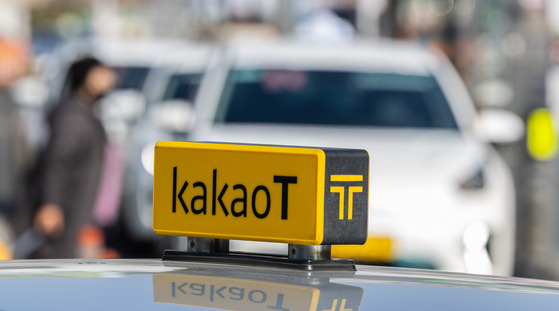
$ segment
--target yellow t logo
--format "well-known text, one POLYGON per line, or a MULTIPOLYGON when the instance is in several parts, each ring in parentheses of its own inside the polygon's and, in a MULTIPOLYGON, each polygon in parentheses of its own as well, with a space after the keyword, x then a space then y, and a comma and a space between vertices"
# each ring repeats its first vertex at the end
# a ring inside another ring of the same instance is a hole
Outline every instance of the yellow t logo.
MULTIPOLYGON (((346 187, 347 187, 348 191, 348 219, 351 221, 353 213, 353 194, 363 192, 363 186, 332 186, 330 188, 330 192, 339 194, 339 219, 343 221, 345 212, 344 210, 346 187)), ((363 181, 363 175, 331 175, 331 182, 358 182, 363 181)))

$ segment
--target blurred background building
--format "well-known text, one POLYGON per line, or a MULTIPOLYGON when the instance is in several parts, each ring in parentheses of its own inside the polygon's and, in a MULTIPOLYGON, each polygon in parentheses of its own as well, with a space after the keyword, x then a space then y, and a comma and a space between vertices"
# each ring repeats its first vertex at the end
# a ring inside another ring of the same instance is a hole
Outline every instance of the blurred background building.
MULTIPOLYGON (((326 0, 172 0, 158 1, 136 0, 0 0, 0 71, 9 70, 14 77, 33 77, 44 82, 56 75, 49 66, 50 58, 67 42, 90 37, 120 41, 134 41, 150 39, 186 40, 195 42, 214 43, 238 37, 262 38, 288 36, 311 36, 331 40, 347 40, 355 36, 419 41, 440 48, 454 64, 470 91, 477 106, 506 108, 526 120, 534 109, 547 107, 559 114, 559 76, 556 68, 559 61, 559 2, 552 0, 326 0)), ((512 168, 517 189, 517 228, 516 275, 543 278, 559 278, 559 267, 555 264, 559 259, 559 177, 559 162, 556 157, 549 157, 544 161, 537 160, 528 152, 525 140, 497 147, 512 168)), ((24 88, 15 97, 24 126, 27 149, 36 153, 44 139, 37 112, 43 113, 49 89, 20 83, 13 89, 24 88)))

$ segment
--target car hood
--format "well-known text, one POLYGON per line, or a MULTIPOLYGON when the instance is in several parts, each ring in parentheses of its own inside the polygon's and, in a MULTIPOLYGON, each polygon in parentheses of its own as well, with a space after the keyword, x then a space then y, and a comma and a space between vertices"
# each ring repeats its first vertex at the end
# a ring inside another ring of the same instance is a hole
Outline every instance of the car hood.
POLYGON ((235 310, 269 310, 274 308, 284 310, 336 310, 344 303, 345 309, 360 310, 412 310, 555 310, 559 302, 559 284, 555 282, 513 278, 486 277, 474 275, 369 266, 358 266, 356 272, 314 272, 238 265, 152 260, 84 260, 57 260, 13 261, 0 262, 0 307, 5 310, 207 310, 204 308, 235 310))
POLYGON ((467 135, 455 130, 386 129, 334 127, 274 126, 236 126, 224 125, 213 127, 211 131, 192 137, 196 140, 282 145, 329 147, 367 149, 370 157, 370 172, 371 208, 377 209, 387 205, 392 205, 405 193, 408 198, 415 196, 419 199, 438 197, 447 193, 459 190, 460 183, 470 178, 486 164, 488 156, 488 148, 467 135))

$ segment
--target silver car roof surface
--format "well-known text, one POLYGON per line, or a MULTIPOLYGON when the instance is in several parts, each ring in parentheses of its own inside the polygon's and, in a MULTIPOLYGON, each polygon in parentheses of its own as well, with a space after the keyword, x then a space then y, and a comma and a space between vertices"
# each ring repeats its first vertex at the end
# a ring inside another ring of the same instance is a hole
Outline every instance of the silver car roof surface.
POLYGON ((357 266, 357 272, 308 272, 283 269, 207 263, 152 260, 77 260, 0 261, 0 310, 198 310, 217 309, 242 310, 555 310, 559 304, 559 282, 458 274, 431 271, 370 266, 357 266))
POLYGON ((61 46, 58 53, 62 57, 70 57, 74 58, 86 55, 92 55, 111 65, 146 66, 173 64, 185 58, 202 58, 211 51, 211 45, 182 40, 151 39, 133 40, 99 39, 85 38, 71 41, 61 46))

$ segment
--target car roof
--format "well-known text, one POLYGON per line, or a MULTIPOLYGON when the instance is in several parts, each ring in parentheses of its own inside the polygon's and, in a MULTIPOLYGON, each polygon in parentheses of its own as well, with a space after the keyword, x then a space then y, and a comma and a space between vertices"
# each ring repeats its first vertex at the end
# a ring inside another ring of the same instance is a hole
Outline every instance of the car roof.
POLYGON ((159 39, 123 40, 91 38, 83 38, 71 41, 60 47, 59 51, 60 57, 65 58, 77 59, 82 56, 91 55, 99 58, 110 65, 123 66, 139 66, 150 67, 154 65, 165 65, 179 62, 186 58, 192 59, 205 58, 210 52, 211 48, 210 44, 194 42, 183 40, 159 39))
POLYGON ((229 43, 225 49, 236 67, 263 67, 294 68, 344 70, 369 70, 395 72, 420 75, 426 75, 446 60, 442 54, 417 43, 389 40, 359 40, 344 42, 323 44, 298 40, 288 40, 254 41, 237 41, 229 43))
POLYGON ((0 305, 3 310, 44 309, 69 310, 110 310, 114 309, 139 310, 197 310, 204 308, 238 310, 268 310, 272 309, 307 310, 333 310, 340 310, 343 304, 345 309, 358 310, 406 310, 410 309, 441 310, 501 309, 508 310, 554 310, 559 302, 559 286, 557 282, 448 273, 433 271, 370 266, 357 266, 357 271, 315 272, 245 265, 213 264, 196 261, 186 262, 149 259, 139 260, 115 260, 69 259, 65 260, 25 260, 0 262, 0 290, 2 294, 0 305))
MULTIPOLYGON (((474 105, 459 75, 443 53, 435 47, 416 42, 386 39, 357 39, 349 41, 333 43, 323 43, 287 38, 281 39, 257 40, 239 39, 225 43, 210 63, 207 78, 203 80, 197 101, 206 101, 214 93, 216 87, 221 87, 218 81, 223 74, 222 70, 248 69, 287 70, 345 71, 383 73, 387 74, 404 75, 433 76, 439 83, 456 117, 459 127, 471 129, 474 123, 475 111, 474 105)), ((211 114, 215 112, 215 106, 196 104, 202 116, 199 120, 212 119, 214 116, 204 116, 205 112, 211 114)), ((213 104, 218 103, 214 100, 209 101, 213 104)))

